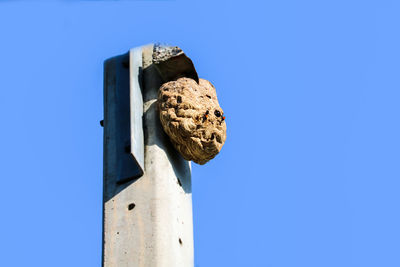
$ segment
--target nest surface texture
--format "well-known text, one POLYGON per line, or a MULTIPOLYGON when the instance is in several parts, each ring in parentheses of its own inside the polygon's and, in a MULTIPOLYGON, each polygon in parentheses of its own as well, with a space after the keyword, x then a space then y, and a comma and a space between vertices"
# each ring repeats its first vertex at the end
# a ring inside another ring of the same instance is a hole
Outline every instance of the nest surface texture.
POLYGON ((158 103, 161 123, 164 129, 174 146, 186 160, 190 160, 202 165, 215 157, 221 149, 226 139, 226 125, 223 111, 219 105, 215 88, 210 82, 204 79, 199 79, 199 85, 195 80, 188 78, 179 78, 179 79, 165 83, 160 88, 158 98, 158 103))

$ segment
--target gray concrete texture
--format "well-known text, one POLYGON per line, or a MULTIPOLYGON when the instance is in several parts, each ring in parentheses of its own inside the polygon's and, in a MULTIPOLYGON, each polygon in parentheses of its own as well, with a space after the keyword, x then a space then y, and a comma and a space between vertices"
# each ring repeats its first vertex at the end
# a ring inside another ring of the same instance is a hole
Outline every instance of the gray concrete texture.
MULTIPOLYGON (((104 153, 104 181, 103 256, 103 267, 190 267, 194 265, 193 252, 193 238, 191 176, 190 162, 184 159, 174 148, 161 126, 157 106, 158 91, 164 81, 152 62, 153 52, 153 44, 142 48, 142 77, 144 148, 144 172, 143 176, 121 184, 117 184, 117 151, 115 150, 117 139, 115 124, 110 122, 116 105, 115 98, 117 88, 110 82, 105 84, 104 153)), ((131 79, 136 78, 131 75, 131 79)))

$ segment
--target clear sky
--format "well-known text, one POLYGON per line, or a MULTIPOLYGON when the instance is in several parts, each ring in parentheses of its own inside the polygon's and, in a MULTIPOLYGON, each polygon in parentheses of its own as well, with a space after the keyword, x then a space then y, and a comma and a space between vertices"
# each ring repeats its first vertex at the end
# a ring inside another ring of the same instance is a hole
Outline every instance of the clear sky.
POLYGON ((192 58, 200 76, 213 82, 227 118, 228 134, 226 143, 219 155, 206 166, 193 165, 193 191, 195 258, 195 267, 370 267, 400 267, 400 141, 399 115, 400 111, 400 6, 398 1, 207 1, 179 1, 0 1, 0 112, 1 116, 0 153, 0 265, 6 267, 20 266, 57 267, 93 267, 101 265, 102 179, 102 129, 98 123, 103 117, 103 60, 127 52, 129 48, 157 41, 178 45, 192 58))

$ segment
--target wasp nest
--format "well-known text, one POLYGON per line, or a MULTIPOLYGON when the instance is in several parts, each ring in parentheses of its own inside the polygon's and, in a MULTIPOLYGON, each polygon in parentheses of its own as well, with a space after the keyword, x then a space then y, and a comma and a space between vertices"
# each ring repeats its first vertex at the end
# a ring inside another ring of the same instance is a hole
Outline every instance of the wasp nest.
POLYGON ((159 91, 158 99, 161 123, 165 131, 169 136, 174 146, 186 160, 190 160, 202 165, 215 157, 221 149, 226 139, 226 126, 224 114, 218 102, 215 87, 208 81, 203 79, 199 79, 199 85, 195 80, 188 78, 180 78, 177 80, 168 82, 163 84, 159 91))

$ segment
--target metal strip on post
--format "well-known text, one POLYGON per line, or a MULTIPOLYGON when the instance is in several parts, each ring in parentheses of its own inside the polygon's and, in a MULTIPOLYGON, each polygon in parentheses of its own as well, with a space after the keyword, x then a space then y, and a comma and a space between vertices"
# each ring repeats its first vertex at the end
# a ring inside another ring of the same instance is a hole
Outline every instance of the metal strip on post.
POLYGON ((143 108, 142 94, 139 82, 142 65, 141 49, 139 48, 123 55, 111 58, 105 62, 105 104, 104 108, 105 114, 104 120, 105 134, 111 136, 115 143, 109 148, 114 150, 115 154, 115 168, 116 182, 120 184, 136 179, 143 175, 144 171, 144 142, 142 122, 143 108))
POLYGON ((152 267, 190 267, 194 266, 193 253, 193 235, 190 163, 182 158, 172 146, 160 124, 157 106, 157 98, 158 88, 162 85, 162 80, 152 62, 153 45, 140 48, 131 49, 129 53, 129 64, 126 64, 126 55, 110 59, 105 62, 105 82, 104 153, 103 238, 103 267, 137 267, 141 266, 152 267), (138 165, 143 167, 144 173, 142 177, 121 181, 119 167, 124 158, 119 154, 122 147, 126 147, 124 135, 118 132, 122 129, 126 131, 125 125, 129 125, 131 146, 128 154, 133 155, 138 165), (126 88, 125 76, 126 72, 118 67, 129 65, 129 106, 128 115, 119 113, 122 109, 119 104, 125 103, 121 98, 121 86, 126 88), (141 128, 144 132, 144 148, 140 148, 140 136, 141 128), (142 104, 143 117, 132 111, 142 104), (141 154, 144 155, 143 160, 139 159, 141 154), (143 98, 136 93, 142 92, 143 98))
POLYGON ((131 144, 131 153, 136 161, 141 170, 143 175, 144 169, 144 150, 143 119, 143 101, 141 85, 142 75, 142 51, 141 47, 131 49, 129 53, 130 96, 130 112, 131 144))

